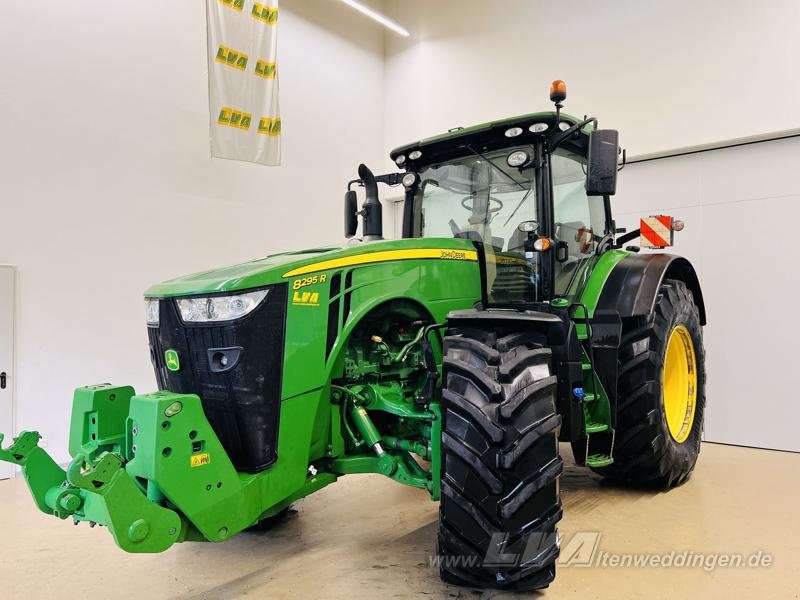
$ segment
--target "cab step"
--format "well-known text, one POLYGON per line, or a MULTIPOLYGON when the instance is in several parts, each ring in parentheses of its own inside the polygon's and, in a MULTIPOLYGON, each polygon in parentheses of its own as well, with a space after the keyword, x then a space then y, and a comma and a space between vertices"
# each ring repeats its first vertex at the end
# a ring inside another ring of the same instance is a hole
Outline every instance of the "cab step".
POLYGON ((586 457, 586 466, 593 468, 605 467, 613 464, 614 460, 612 457, 604 454, 593 454, 586 457))
POLYGON ((587 434, 592 434, 607 431, 610 429, 609 426, 603 423, 587 423, 585 429, 587 434))

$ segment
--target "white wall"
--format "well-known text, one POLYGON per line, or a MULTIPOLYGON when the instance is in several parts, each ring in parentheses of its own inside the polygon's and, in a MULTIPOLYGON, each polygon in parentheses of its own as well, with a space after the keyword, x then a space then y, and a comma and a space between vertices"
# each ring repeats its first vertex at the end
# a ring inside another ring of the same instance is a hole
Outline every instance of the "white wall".
POLYGON ((705 439, 710 441, 785 450, 800 451, 800 440, 796 432, 796 408, 793 393, 796 356, 796 338, 800 328, 800 311, 795 309, 795 267, 800 261, 795 231, 800 219, 800 183, 796 175, 800 138, 793 138, 628 165, 621 175, 620 188, 613 202, 618 225, 636 229, 640 215, 668 213, 685 221, 685 230, 676 234, 674 252, 688 257, 699 271, 709 322, 704 331, 708 373, 705 439))
POLYGON ((195 0, 160 2, 93 2, 78 0, 71 2, 0 2, 0 54, 5 57, 0 86, 0 136, 0 262, 18 265, 16 429, 39 429, 58 460, 65 460, 69 409, 74 386, 107 381, 132 384, 145 392, 155 388, 147 350, 141 292, 151 284, 165 278, 261 256, 270 252, 342 241, 342 194, 359 161, 383 162, 383 30, 339 3, 327 0, 281 0, 279 63, 283 125, 283 167, 273 168, 209 158, 204 4, 195 0))
POLYGON ((569 92, 565 111, 576 116, 588 113, 598 117, 602 126, 621 129, 621 141, 632 156, 799 127, 796 108, 800 102, 800 71, 791 65, 800 52, 800 38, 796 30, 800 17, 800 4, 794 0, 751 1, 671 0, 667 2, 566 0, 436 0, 389 0, 389 11, 412 32, 411 38, 387 37, 387 146, 394 146, 456 127, 550 108, 546 89, 555 78, 566 80, 569 92))

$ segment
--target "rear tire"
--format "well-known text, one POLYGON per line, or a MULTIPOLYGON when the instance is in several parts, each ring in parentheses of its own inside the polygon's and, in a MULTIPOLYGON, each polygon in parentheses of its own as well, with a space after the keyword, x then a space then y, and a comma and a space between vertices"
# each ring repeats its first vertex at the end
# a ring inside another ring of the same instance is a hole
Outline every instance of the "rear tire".
POLYGON ((705 399, 705 358, 699 313, 691 292, 681 280, 665 279, 660 288, 653 313, 647 318, 633 318, 624 322, 619 357, 618 404, 618 423, 613 465, 595 470, 607 478, 624 483, 649 484, 659 487, 671 487, 679 485, 688 479, 696 463, 700 449, 705 399), (685 426, 676 426, 674 419, 671 432, 665 408, 665 361, 670 340, 672 335, 687 336, 691 341, 694 357, 695 401, 691 418, 687 409, 685 426))
POLYGON ((551 373, 551 349, 542 347, 541 336, 531 333, 461 327, 450 331, 445 339, 442 453, 442 487, 438 536, 440 574, 444 580, 461 586, 526 591, 546 587, 555 577, 555 564, 559 551, 556 526, 562 515, 558 479, 563 467, 558 451, 557 437, 561 419, 554 408, 557 380, 551 373))

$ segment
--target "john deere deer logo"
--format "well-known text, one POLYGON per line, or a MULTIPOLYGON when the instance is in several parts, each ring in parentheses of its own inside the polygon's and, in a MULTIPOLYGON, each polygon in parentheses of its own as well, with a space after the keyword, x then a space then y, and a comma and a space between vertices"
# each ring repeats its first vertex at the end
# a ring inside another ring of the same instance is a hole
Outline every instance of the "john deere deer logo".
POLYGON ((180 367, 180 363, 179 356, 176 350, 172 349, 167 349, 165 352, 165 361, 167 369, 174 372, 179 371, 180 367))

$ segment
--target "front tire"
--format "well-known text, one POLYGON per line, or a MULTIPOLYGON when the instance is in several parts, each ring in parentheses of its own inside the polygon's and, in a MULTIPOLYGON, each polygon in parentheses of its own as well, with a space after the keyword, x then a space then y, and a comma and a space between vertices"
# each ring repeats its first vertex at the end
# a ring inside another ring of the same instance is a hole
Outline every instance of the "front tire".
POLYGON ((668 488, 679 485, 689 478, 699 456, 705 401, 705 357, 699 313, 691 292, 681 280, 665 279, 660 288, 653 314, 646 318, 632 318, 623 323, 623 334, 620 346, 618 392, 619 397, 617 439, 613 465, 595 470, 602 475, 622 483, 645 484, 668 488))
POLYGON ((558 479, 563 467, 558 451, 557 435, 561 420, 555 409, 557 378, 551 374, 551 349, 543 347, 537 335, 504 330, 462 327, 449 331, 445 339, 442 452, 442 489, 438 537, 440 575, 444 580, 461 586, 525 591, 546 587, 554 578, 558 547, 556 525, 562 515, 558 479))

